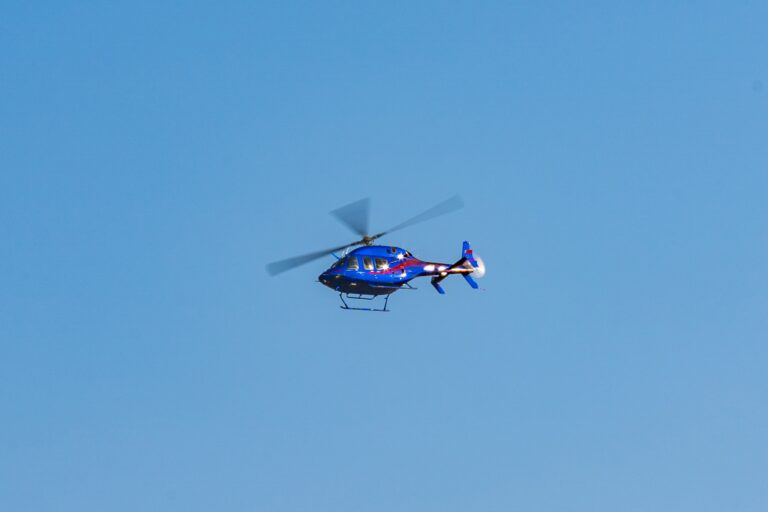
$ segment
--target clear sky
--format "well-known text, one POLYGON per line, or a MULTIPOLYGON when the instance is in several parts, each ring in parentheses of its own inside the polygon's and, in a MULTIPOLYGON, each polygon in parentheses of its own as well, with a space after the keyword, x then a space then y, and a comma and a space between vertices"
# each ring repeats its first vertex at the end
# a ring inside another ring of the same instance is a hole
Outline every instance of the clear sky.
POLYGON ((766 511, 768 502, 768 10, 766 2, 572 2, 140 2, 5 2, 0 15, 0 511, 345 511, 766 511), (314 281, 332 257, 270 279, 265 263, 354 240, 327 212, 370 195, 373 229, 384 229, 457 192, 465 199, 465 210, 385 239, 426 259, 454 261, 468 239, 490 268, 477 292, 455 277, 441 297, 428 285, 392 296, 387 315, 341 311, 337 296, 314 281))

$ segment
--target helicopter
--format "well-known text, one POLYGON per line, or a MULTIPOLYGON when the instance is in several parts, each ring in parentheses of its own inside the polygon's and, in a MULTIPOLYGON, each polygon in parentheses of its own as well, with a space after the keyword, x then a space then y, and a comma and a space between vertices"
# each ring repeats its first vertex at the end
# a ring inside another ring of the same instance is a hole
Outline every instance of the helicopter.
POLYGON ((411 252, 399 247, 386 245, 374 245, 375 241, 387 234, 461 209, 464 203, 459 196, 454 196, 411 218, 385 231, 370 236, 368 226, 370 206, 368 197, 329 212, 361 238, 351 243, 274 262, 267 265, 266 270, 272 277, 328 255, 334 256, 336 260, 332 265, 318 276, 318 282, 339 293, 342 309, 350 310, 386 312, 390 295, 399 290, 416 290, 409 282, 418 277, 431 277, 431 283, 438 293, 446 294, 440 282, 450 275, 461 275, 474 290, 479 288, 474 278, 481 278, 485 273, 485 266, 481 258, 475 256, 469 242, 463 241, 461 258, 452 264, 419 260, 411 252), (348 301, 370 301, 384 295, 384 305, 381 309, 352 306, 348 301))

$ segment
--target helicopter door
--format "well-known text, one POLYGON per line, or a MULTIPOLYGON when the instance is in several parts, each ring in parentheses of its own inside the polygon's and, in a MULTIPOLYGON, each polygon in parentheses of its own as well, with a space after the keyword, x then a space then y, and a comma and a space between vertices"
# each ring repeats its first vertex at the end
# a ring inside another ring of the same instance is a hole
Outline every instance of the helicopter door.
POLYGON ((375 270, 374 269, 374 265, 373 260, 371 257, 366 256, 362 258, 363 260, 363 268, 366 272, 375 270))
POLYGON ((363 279, 372 284, 376 284, 379 280, 379 277, 375 272, 374 257, 364 256, 362 259, 363 266, 363 270, 360 274, 363 279))
MULTIPOLYGON (((389 267, 389 262, 385 258, 381 258, 377 257, 375 261, 376 272, 381 272, 387 270, 389 267)), ((375 279, 376 281, 387 284, 388 280, 388 276, 381 274, 377 273, 375 279)))
POLYGON ((347 258, 347 262, 346 267, 347 271, 354 272, 355 275, 359 273, 360 268, 359 265, 359 261, 357 257, 355 256, 350 256, 347 258))

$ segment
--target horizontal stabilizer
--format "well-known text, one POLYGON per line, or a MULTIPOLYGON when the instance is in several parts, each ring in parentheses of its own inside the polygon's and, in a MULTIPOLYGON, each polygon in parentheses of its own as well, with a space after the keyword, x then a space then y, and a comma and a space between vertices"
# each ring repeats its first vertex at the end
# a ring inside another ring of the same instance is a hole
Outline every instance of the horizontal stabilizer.
POLYGON ((468 274, 463 274, 464 278, 473 289, 478 289, 478 285, 476 281, 468 274))
POLYGON ((444 278, 440 277, 436 277, 431 280, 431 283, 438 293, 443 294, 445 294, 445 291, 439 283, 444 278))

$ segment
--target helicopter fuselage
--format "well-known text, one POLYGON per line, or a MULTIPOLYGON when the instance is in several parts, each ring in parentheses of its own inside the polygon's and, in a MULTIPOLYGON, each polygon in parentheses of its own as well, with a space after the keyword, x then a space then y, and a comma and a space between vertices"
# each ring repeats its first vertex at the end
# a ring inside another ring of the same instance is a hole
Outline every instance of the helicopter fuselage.
POLYGON ((319 282, 338 293, 344 310, 387 311, 387 303, 390 295, 401 289, 415 289, 408 283, 416 277, 430 276, 432 285, 439 294, 446 294, 440 283, 450 275, 461 275, 473 289, 479 289, 474 277, 482 277, 485 273, 485 267, 481 260, 475 257, 469 243, 464 240, 460 259, 452 264, 423 261, 416 258, 409 252, 399 247, 384 245, 373 245, 374 241, 388 234, 438 217, 458 210, 464 205, 460 197, 454 196, 384 231, 372 233, 369 229, 369 199, 362 199, 332 211, 333 215, 360 237, 355 241, 334 247, 272 262, 266 265, 267 273, 274 276, 329 255, 336 257, 337 261, 317 278, 319 282), (384 297, 384 308, 351 307, 344 297, 357 301, 372 300, 380 296, 384 297), (338 256, 339 251, 348 251, 338 256))
POLYGON ((367 295, 388 295, 400 289, 415 277, 430 276, 445 276, 449 273, 470 274, 472 270, 463 266, 457 267, 446 263, 430 262, 420 260, 404 249, 393 246, 371 245, 357 248, 340 258, 317 278, 326 286, 340 293, 367 295))

